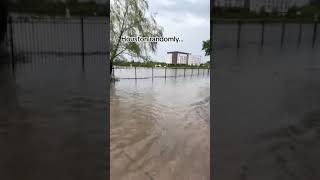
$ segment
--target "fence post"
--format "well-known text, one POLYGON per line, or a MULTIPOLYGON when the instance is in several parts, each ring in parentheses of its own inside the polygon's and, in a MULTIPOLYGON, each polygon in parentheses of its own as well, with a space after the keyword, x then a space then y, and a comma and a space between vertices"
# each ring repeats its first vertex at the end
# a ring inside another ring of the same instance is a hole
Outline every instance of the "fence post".
POLYGON ((199 71, 200 67, 198 67, 198 77, 199 75, 199 71))
POLYGON ((191 76, 192 78, 193 74, 193 67, 190 69, 192 69, 191 76))
POLYGON ((152 80, 153 78, 153 66, 152 68, 152 80))
POLYGON ((265 23, 266 22, 262 21, 262 25, 261 38, 261 49, 264 45, 264 35, 265 27, 265 23))
POLYGON ((135 79, 137 79, 136 69, 136 65, 135 68, 135 79))
POLYGON ((312 48, 316 47, 315 46, 315 44, 317 36, 317 21, 315 21, 314 24, 313 35, 312 48))
POLYGON ((239 19, 238 24, 237 38, 237 49, 241 48, 240 47, 240 42, 241 28, 242 24, 240 20, 239 19))
POLYGON ((185 67, 184 70, 184 76, 185 78, 186 69, 185 67))
POLYGON ((12 68, 13 72, 15 69, 15 62, 16 64, 15 59, 14 46, 13 31, 13 23, 12 16, 9 17, 10 31, 10 40, 11 44, 10 42, 11 54, 11 55, 12 60, 11 58, 12 68))
POLYGON ((165 80, 166 78, 166 73, 167 67, 165 67, 165 80))
POLYGON ((285 23, 283 20, 282 24, 282 28, 281 37, 281 49, 283 46, 285 33, 285 23))
POLYGON ((203 77, 205 74, 205 69, 203 69, 203 77))
POLYGON ((210 73, 210 68, 208 68, 208 76, 210 73))
POLYGON ((82 67, 84 71, 84 63, 85 59, 84 46, 84 19, 85 18, 81 17, 81 38, 82 42, 81 46, 82 50, 81 48, 82 52, 82 67))
POLYGON ((298 39, 297 47, 300 47, 302 35, 302 23, 300 23, 299 26, 298 39))
POLYGON ((175 78, 177 78, 177 68, 176 66, 175 73, 175 78))

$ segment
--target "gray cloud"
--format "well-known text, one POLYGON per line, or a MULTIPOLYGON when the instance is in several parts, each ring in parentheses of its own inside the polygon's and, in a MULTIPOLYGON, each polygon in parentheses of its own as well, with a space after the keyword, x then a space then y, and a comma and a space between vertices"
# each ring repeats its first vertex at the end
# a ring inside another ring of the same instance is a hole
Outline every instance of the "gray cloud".
POLYGON ((210 38, 210 0, 149 0, 150 9, 150 13, 156 15, 156 19, 158 24, 164 28, 164 36, 170 37, 175 36, 183 39, 183 43, 160 43, 157 52, 151 56, 156 60, 165 61, 168 51, 183 51, 191 53, 195 55, 201 55, 204 61, 208 60, 209 57, 205 57, 202 48, 202 41, 206 40, 210 38))
POLYGON ((162 16, 166 16, 168 14, 172 14, 173 12, 179 14, 182 16, 188 14, 193 14, 194 16, 198 16, 204 18, 209 18, 210 16, 210 9, 209 11, 210 5, 210 0, 173 0, 175 1, 169 0, 150 0, 150 4, 152 4, 153 9, 151 9, 151 11, 156 12, 162 15, 162 16))

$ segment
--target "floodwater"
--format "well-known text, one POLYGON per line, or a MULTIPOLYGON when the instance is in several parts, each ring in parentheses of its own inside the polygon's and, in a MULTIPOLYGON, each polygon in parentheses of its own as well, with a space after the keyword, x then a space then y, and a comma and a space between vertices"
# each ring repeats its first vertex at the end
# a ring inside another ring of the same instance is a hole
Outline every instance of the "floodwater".
POLYGON ((110 127, 110 155, 111 179, 118 180, 150 180, 156 179, 163 180, 206 180, 210 179, 210 119, 209 111, 210 107, 210 79, 208 75, 199 75, 199 76, 189 77, 146 79, 140 79, 136 80, 128 79, 121 79, 111 84, 110 111, 111 116, 110 127))
POLYGON ((12 66, 1 62, 10 62, 10 59, 0 59, 0 178, 7 180, 14 180, 18 179, 29 180, 66 180, 75 179, 79 180, 98 179, 105 179, 108 172, 107 145, 108 138, 107 107, 107 70, 106 63, 108 51, 108 33, 106 33, 109 24, 107 19, 92 19, 86 18, 82 27, 80 19, 48 20, 14 21, 13 26, 13 34, 7 33, 7 46, 11 44, 8 40, 12 37, 16 63, 14 70, 12 66), (82 53, 86 54, 82 63, 82 56, 77 56, 82 53))
POLYGON ((213 178, 220 180, 270 180, 312 180, 320 178, 319 158, 320 144, 319 122, 320 102, 320 66, 319 39, 314 43, 316 47, 312 48, 313 25, 304 24, 300 47, 298 46, 297 25, 292 25, 286 28, 285 40, 282 49, 280 44, 281 24, 268 25, 265 38, 266 42, 264 47, 260 49, 260 42, 259 35, 261 30, 259 25, 249 25, 243 29, 240 49, 233 48, 237 38, 228 39, 237 32, 235 26, 229 25, 220 25, 216 30, 216 41, 217 45, 215 53, 214 79, 211 81, 214 85, 214 93, 210 95, 215 99, 212 106, 214 114, 212 124, 214 148, 211 161, 213 161, 213 178))
POLYGON ((43 179, 54 180, 60 179, 65 180, 75 179, 79 180, 96 179, 104 179, 107 173, 106 144, 107 139, 106 92, 106 68, 103 61, 99 61, 100 57, 87 57, 84 72, 82 68, 81 57, 44 56, 40 57, 33 57, 32 62, 17 64, 14 75, 11 67, 6 64, 0 64, 0 106, 0 178, 8 180, 22 179, 27 180, 39 180, 43 179))

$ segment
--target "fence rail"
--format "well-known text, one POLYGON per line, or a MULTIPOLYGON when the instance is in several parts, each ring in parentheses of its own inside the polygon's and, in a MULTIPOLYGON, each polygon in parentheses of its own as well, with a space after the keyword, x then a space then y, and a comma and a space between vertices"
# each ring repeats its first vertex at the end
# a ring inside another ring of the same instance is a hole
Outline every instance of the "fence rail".
MULTIPOLYGON (((30 59, 31 63, 37 63, 37 58, 40 56, 79 56, 78 61, 74 61, 85 65, 86 57, 89 56, 100 56, 100 58, 94 58, 99 61, 105 62, 109 53, 108 50, 108 40, 109 42, 107 31, 109 24, 107 18, 75 18, 71 19, 63 18, 15 18, 9 17, 7 24, 6 44, 10 54, 12 67, 15 68, 17 63, 22 62, 21 59, 30 59)), ((89 58, 92 62, 92 58, 89 58)))
POLYGON ((319 42, 318 33, 319 33, 318 22, 314 21, 304 21, 276 20, 271 21, 253 20, 223 20, 219 20, 213 21, 213 30, 214 48, 220 48, 224 46, 232 47, 238 49, 246 46, 249 44, 258 46, 262 48, 267 45, 273 44, 271 46, 277 45, 281 48, 289 44, 298 47, 302 46, 302 42, 310 47, 315 48, 319 42))
POLYGON ((156 68, 150 67, 152 68, 131 67, 115 67, 113 70, 113 77, 117 78, 118 79, 144 79, 165 78, 189 77, 211 76, 210 75, 210 68, 200 68, 202 67, 196 68, 156 68))

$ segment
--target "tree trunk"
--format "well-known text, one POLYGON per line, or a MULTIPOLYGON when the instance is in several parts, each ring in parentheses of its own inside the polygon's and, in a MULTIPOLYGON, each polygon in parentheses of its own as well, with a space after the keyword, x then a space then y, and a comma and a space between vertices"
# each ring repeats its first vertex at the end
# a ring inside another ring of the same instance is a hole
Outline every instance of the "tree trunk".
POLYGON ((112 75, 113 67, 113 65, 111 61, 110 62, 110 75, 112 75))

